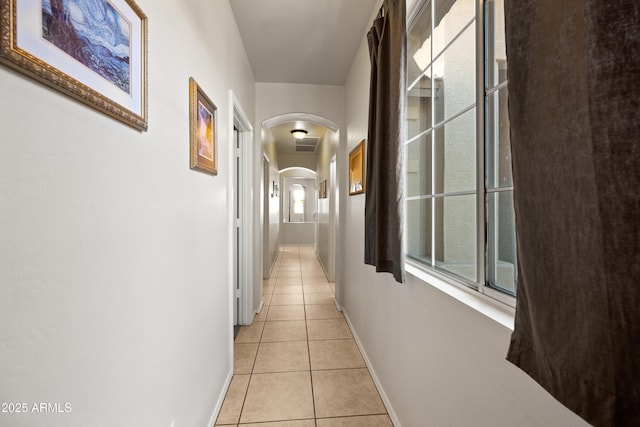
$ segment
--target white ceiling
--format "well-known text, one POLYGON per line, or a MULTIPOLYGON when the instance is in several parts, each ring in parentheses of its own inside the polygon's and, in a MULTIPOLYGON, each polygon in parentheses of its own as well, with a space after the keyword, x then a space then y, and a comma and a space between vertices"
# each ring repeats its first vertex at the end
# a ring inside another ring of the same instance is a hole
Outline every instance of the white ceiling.
POLYGON ((284 123, 265 130, 264 142, 274 142, 276 146, 276 150, 281 154, 299 154, 316 156, 318 153, 296 153, 294 145, 294 139, 291 134, 291 130, 299 128, 305 129, 308 133, 306 137, 323 139, 328 129, 323 126, 309 122, 297 121, 296 122, 284 123))
POLYGON ((357 49, 365 33, 378 0, 229 0, 257 82, 295 83, 338 85, 343 85, 357 49))

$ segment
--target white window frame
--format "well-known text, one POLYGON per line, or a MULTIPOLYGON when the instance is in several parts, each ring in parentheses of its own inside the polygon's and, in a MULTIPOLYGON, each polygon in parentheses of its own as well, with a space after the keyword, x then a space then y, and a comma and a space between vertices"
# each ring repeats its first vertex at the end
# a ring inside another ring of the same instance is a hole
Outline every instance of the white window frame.
MULTIPOLYGON (((485 3, 489 0, 475 0, 475 10, 476 88, 475 103, 445 120, 448 122, 476 107, 476 226, 477 282, 468 281, 455 275, 408 258, 405 264, 407 273, 433 286, 493 319, 508 328, 513 329, 513 321, 515 302, 515 297, 486 285, 487 253, 488 239, 486 235, 487 226, 486 201, 489 194, 500 191, 486 188, 485 142, 486 138, 485 127, 486 122, 485 107, 487 97, 507 86, 506 81, 486 89, 485 62, 486 58, 485 39, 485 3)), ((425 7, 431 7, 431 20, 435 19, 433 0, 417 0, 409 16, 407 30, 412 28, 413 23, 425 7)), ((430 131, 428 130, 410 139, 406 138, 404 144, 417 140, 419 136, 430 131)), ((432 123, 430 129, 435 131, 437 123, 432 123)), ((464 29, 448 44, 453 43, 464 29)), ((413 82, 407 82, 408 86, 413 82)))

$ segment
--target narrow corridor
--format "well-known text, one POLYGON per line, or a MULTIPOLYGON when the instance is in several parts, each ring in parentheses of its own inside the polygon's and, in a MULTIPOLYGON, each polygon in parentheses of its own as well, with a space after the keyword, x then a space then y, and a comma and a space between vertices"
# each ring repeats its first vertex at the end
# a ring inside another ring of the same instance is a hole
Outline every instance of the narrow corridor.
POLYGON ((282 246, 270 279, 264 281, 264 307, 251 326, 241 328, 235 341, 234 376, 215 425, 281 427, 390 427, 392 424, 342 313, 337 311, 333 302, 335 289, 333 284, 328 283, 311 246, 282 246))

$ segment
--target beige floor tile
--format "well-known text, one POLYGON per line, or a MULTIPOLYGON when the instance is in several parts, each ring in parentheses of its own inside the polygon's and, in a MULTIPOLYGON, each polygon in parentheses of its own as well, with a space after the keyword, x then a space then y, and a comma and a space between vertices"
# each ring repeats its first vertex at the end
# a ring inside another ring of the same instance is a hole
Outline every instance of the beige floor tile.
POLYGON ((230 424, 235 425, 239 422, 240 416, 249 382, 250 375, 234 375, 232 379, 221 409, 216 421, 216 425, 223 425, 230 424))
POLYGON ((310 274, 304 273, 302 276, 304 282, 317 282, 321 283, 323 282, 327 282, 327 279, 324 273, 320 273, 310 274))
POLYGON ((263 305, 270 305, 272 297, 272 295, 263 295, 263 305))
POLYGON ((240 420, 241 423, 250 423, 307 419, 314 417, 314 412, 310 372, 290 372, 288 373, 254 374, 251 378, 240 420))
POLYGON ((342 370, 313 371, 313 390, 317 418, 365 415, 385 414, 386 410, 371 378, 367 369, 348 369, 342 370))
POLYGON ((274 285, 270 285, 266 286, 263 286, 263 295, 269 295, 273 294, 274 291, 276 286, 274 285))
POLYGON ((301 278, 301 273, 298 269, 298 271, 284 270, 280 270, 277 277, 280 278, 290 277, 297 278, 301 278))
POLYGON ((331 291, 332 294, 335 295, 335 283, 329 283, 329 284, 331 291))
POLYGON ((394 427, 388 415, 372 415, 370 416, 358 416, 337 418, 317 419, 317 427, 394 427))
POLYGON ((242 326, 235 339, 235 343, 254 343, 260 342, 260 339, 264 325, 264 322, 255 322, 249 326, 242 326))
POLYGON ((303 294, 281 294, 273 295, 271 299, 270 305, 287 305, 304 304, 303 294))
POLYGON ((269 308, 269 306, 264 304, 261 312, 256 314, 254 318, 254 322, 264 322, 266 319, 268 314, 269 308))
POLYGON ((306 318, 308 320, 338 319, 343 319, 343 314, 337 310, 335 304, 331 303, 332 304, 320 305, 309 305, 305 306, 306 318))
POLYGON ((303 286, 310 285, 327 285, 330 283, 325 279, 326 280, 321 280, 318 278, 313 277, 315 278, 303 278, 302 280, 303 286))
POLYGON ((292 294, 303 293, 303 288, 301 284, 295 285, 284 285, 280 284, 275 287, 274 291, 274 295, 283 294, 292 294))
POLYGON ((259 348, 254 367, 253 373, 269 373, 299 371, 306 371, 310 370, 308 345, 306 341, 291 341, 287 342, 261 343, 259 348))
POLYGON ((262 338, 262 342, 273 342, 296 341, 302 341, 307 340, 306 322, 302 320, 300 321, 276 321, 266 322, 266 324, 262 338))
POLYGON ((309 420, 298 420, 277 422, 250 424, 241 424, 240 427, 316 427, 315 420, 311 419, 309 420))
POLYGON ((317 284, 315 285, 303 285, 303 291, 305 294, 310 293, 330 293, 331 289, 329 285, 327 284, 317 284))
POLYGON ((299 285, 303 283, 301 278, 297 277, 281 277, 276 280, 276 284, 279 285, 299 285))
POLYGON ((234 343, 234 374, 251 374, 254 364, 258 347, 258 343, 234 343))
POLYGON ((297 262, 289 264, 280 267, 279 272, 288 271, 292 271, 300 273, 301 272, 301 268, 299 263, 297 262))
POLYGON ((269 313, 266 320, 269 321, 298 320, 305 320, 305 307, 302 305, 274 305, 270 307, 269 313))
POLYGON ((308 341, 312 370, 348 369, 353 368, 362 368, 366 367, 365 363, 355 342, 352 338, 347 340, 308 341))
POLYGON ((320 340, 343 339, 349 339, 353 337, 344 319, 328 319, 326 320, 308 320, 307 325, 309 340, 320 340))
POLYGON ((307 294, 304 294, 304 300, 305 304, 310 305, 325 305, 332 304, 334 300, 334 295, 330 293, 314 294, 316 293, 311 293, 307 294))

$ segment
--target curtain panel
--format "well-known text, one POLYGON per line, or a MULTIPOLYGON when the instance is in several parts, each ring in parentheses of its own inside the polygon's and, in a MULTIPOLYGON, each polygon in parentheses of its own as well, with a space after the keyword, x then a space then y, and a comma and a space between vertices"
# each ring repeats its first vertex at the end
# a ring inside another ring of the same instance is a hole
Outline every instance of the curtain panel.
POLYGON ((509 103, 519 271, 515 326, 507 358, 539 383, 564 405, 595 426, 640 426, 640 3, 636 0, 505 0, 509 103))
POLYGON ((403 188, 404 184, 403 159, 404 117, 406 81, 406 9, 405 0, 385 0, 381 11, 367 35, 371 62, 371 74, 367 150, 365 217, 365 263, 376 267, 376 271, 392 273, 397 282, 404 283, 403 227, 404 205, 403 188))

